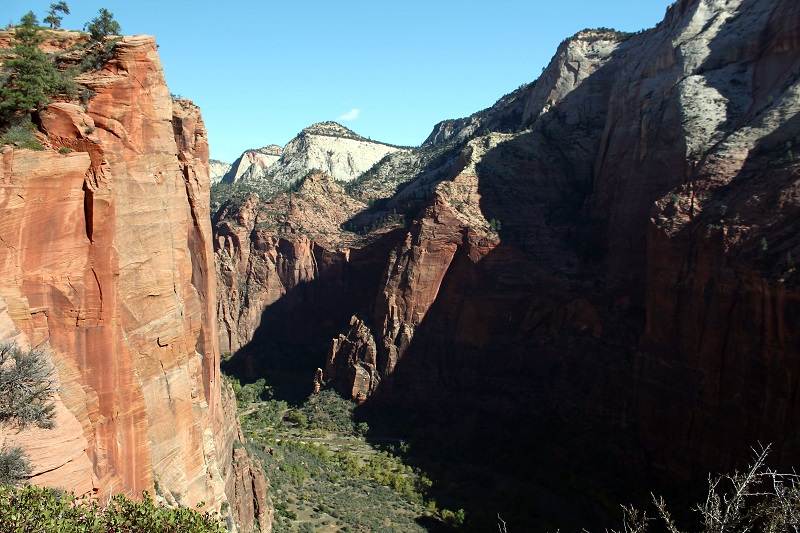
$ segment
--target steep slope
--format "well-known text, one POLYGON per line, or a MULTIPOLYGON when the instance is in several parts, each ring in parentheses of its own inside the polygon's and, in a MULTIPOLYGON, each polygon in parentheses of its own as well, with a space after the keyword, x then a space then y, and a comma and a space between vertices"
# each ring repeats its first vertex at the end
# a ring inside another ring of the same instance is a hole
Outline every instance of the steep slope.
POLYGON ((280 159, 283 149, 276 145, 271 145, 260 149, 245 151, 233 164, 223 176, 220 181, 224 183, 235 183, 241 181, 250 181, 260 177, 275 163, 280 159))
MULTIPOLYGON (((468 142, 459 167, 436 186, 434 198, 412 228, 405 243, 391 253, 379 294, 369 317, 370 335, 350 331, 378 352, 359 363, 358 348, 339 349, 335 340, 328 367, 341 369, 340 359, 374 371, 372 379, 340 384, 347 392, 367 397, 380 386, 404 397, 493 386, 513 395, 518 405, 547 406, 573 419, 588 415, 638 430, 648 453, 675 476, 701 475, 712 465, 724 468, 747 454, 754 441, 774 442, 785 465, 797 460, 792 357, 800 352, 796 329, 796 273, 792 260, 800 243, 796 234, 798 168, 793 155, 798 140, 798 6, 790 1, 676 2, 658 28, 623 40, 594 32, 583 33, 563 44, 541 78, 528 89, 521 89, 500 107, 519 117, 516 133, 484 135, 468 142), (495 219, 496 237, 486 225, 495 219)), ((430 141, 469 133, 498 118, 489 115, 438 127, 430 141)), ((399 196, 415 191, 413 182, 399 196)))
MULTIPOLYGON (((341 226, 367 207, 347 194, 326 174, 312 174, 302 179, 296 192, 270 197, 262 201, 257 194, 251 193, 242 198, 234 198, 224 203, 213 217, 219 285, 220 348, 222 352, 234 352, 250 342, 259 326, 265 323, 264 313, 282 299, 301 298, 299 302, 279 311, 273 310, 270 315, 281 324, 281 336, 287 339, 308 339, 308 334, 291 335, 288 331, 299 331, 306 327, 313 329, 318 323, 310 319, 311 314, 319 318, 320 323, 337 324, 333 316, 326 316, 337 305, 350 283, 343 283, 344 276, 353 282, 361 277, 360 269, 350 266, 354 258, 370 255, 367 249, 350 251, 349 247, 362 240, 357 234, 342 231, 341 226)), ((375 276, 367 276, 358 283, 366 283, 375 276)), ((374 261, 383 262, 383 255, 376 255, 374 261)))
MULTIPOLYGON (((356 240, 327 235, 321 245, 303 229, 304 254, 277 250, 270 272, 310 272, 250 319, 253 337, 233 361, 254 378, 287 341, 302 333, 294 323, 308 316, 319 331, 334 331, 325 358, 313 351, 296 369, 309 386, 315 366, 325 367, 324 379, 375 414, 369 423, 384 424, 398 411, 436 418, 425 427, 443 438, 438 455, 481 464, 515 458, 508 474, 521 476, 528 497, 540 490, 529 478, 554 464, 575 465, 578 482, 602 465, 629 481, 647 466, 671 481, 704 480, 709 470, 726 470, 747 459, 752 444, 772 441, 775 462, 788 467, 798 464, 797 354, 798 254, 800 107, 800 5, 787 0, 682 0, 672 5, 658 27, 633 36, 604 30, 581 32, 562 43, 540 78, 469 118, 438 124, 424 146, 412 152, 391 154, 347 187, 353 196, 376 202, 344 223, 397 211, 410 221, 356 240), (550 437, 549 429, 562 423, 571 427, 568 436, 550 437), (316 296, 325 294, 326 320, 320 320, 316 296), (602 464, 584 456, 603 453, 602 464), (525 426, 532 420, 542 421, 544 428, 525 426), (286 323, 273 319, 288 310, 286 323)), ((238 247, 258 248, 247 224, 240 223, 238 247)), ((493 513, 514 503, 488 498, 487 512, 493 513)), ((414 445, 433 446, 437 439, 425 434, 414 445)))
POLYGON ((231 165, 227 163, 221 161, 215 160, 209 160, 209 166, 210 180, 211 186, 222 181, 223 177, 231 170, 231 165))
POLYGON ((257 151, 248 151, 234 164, 234 168, 224 177, 223 182, 228 183, 240 181, 253 185, 267 193, 277 192, 296 182, 300 178, 313 171, 324 172, 336 180, 347 182, 358 177, 388 154, 409 152, 408 150, 369 140, 334 122, 323 122, 307 127, 283 148, 272 145, 257 151))
POLYGON ((152 36, 124 37, 115 45, 113 58, 98 72, 80 75, 79 82, 96 93, 85 107, 70 103, 53 103, 36 116, 48 150, 38 152, 5 147, 0 155, 0 204, 5 214, 0 223, 0 288, 2 337, 47 348, 59 378, 57 429, 3 435, 8 442, 22 443, 34 466, 32 482, 105 497, 120 492, 137 495, 146 489, 172 504, 193 505, 204 500, 213 511, 227 508, 237 526, 248 531, 255 522, 253 500, 259 500, 263 531, 269 530, 268 506, 263 494, 253 494, 254 471, 246 459, 234 463, 233 443, 238 437, 236 419, 225 416, 231 399, 221 396, 211 233, 209 214, 208 145, 200 111, 187 100, 171 100, 152 36))

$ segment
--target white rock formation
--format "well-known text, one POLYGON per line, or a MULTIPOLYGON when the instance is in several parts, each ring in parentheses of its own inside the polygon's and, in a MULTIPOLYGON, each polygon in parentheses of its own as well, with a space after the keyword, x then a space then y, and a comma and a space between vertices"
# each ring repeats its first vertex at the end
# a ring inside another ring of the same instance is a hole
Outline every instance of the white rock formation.
POLYGON ((247 151, 238 159, 222 181, 229 183, 240 181, 253 184, 270 191, 278 190, 292 184, 313 170, 319 170, 339 181, 351 181, 358 177, 387 155, 396 152, 410 150, 369 140, 334 122, 324 122, 307 127, 283 148, 274 145, 258 150, 247 151))

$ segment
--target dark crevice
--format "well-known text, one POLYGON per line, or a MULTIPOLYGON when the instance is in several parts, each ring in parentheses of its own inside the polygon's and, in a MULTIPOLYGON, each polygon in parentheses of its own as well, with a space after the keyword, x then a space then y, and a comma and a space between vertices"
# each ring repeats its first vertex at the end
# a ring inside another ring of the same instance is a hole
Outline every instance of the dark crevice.
POLYGON ((93 201, 94 193, 85 182, 83 187, 84 193, 84 214, 86 235, 90 242, 93 242, 93 201))

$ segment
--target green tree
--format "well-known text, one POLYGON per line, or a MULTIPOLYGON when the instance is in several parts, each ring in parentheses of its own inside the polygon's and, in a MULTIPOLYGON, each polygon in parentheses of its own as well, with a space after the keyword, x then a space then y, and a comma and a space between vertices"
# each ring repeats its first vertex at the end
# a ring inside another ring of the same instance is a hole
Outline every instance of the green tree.
POLYGON ((101 8, 97 17, 93 19, 85 25, 85 29, 90 33, 90 40, 96 42, 102 42, 106 36, 113 35, 119 35, 121 32, 121 28, 118 22, 114 20, 113 13, 109 12, 106 8, 101 8))
MULTIPOLYGON (((54 408, 53 400, 56 390, 52 369, 44 352, 36 349, 24 350, 13 344, 2 344, 0 348, 0 427, 7 426, 17 429, 22 429, 32 426, 48 429, 54 427, 54 408)), ((15 484, 30 473, 30 465, 23 451, 18 447, 3 447, 0 451, 0 485, 15 484)))
POLYGON ((50 10, 48 11, 48 15, 44 20, 45 23, 49 24, 51 28, 60 28, 63 15, 59 15, 58 13, 69 15, 70 13, 67 3, 63 0, 50 5, 50 10))
POLYGON ((15 29, 14 44, 15 57, 6 61, 4 67, 8 72, 8 78, 0 90, 0 117, 7 120, 21 111, 26 112, 40 109, 49 102, 49 96, 56 92, 58 72, 38 46, 44 39, 39 30, 38 20, 32 11, 22 17, 20 25, 15 29))

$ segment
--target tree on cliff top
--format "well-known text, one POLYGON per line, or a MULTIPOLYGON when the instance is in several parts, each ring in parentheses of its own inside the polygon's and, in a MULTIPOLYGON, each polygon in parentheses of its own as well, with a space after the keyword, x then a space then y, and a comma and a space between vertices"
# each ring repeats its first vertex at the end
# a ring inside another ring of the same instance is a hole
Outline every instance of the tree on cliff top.
POLYGON ((50 5, 50 10, 48 11, 48 15, 44 20, 45 23, 49 24, 51 28, 60 28, 63 16, 57 13, 62 13, 68 15, 70 14, 69 8, 67 4, 64 0, 50 5))
POLYGON ((113 35, 119 35, 121 32, 121 28, 118 22, 114 20, 113 13, 109 12, 106 8, 101 8, 97 17, 93 19, 85 25, 85 29, 90 33, 90 40, 96 42, 102 42, 106 36, 113 35))
MULTIPOLYGON (((44 352, 36 349, 22 350, 15 344, 2 344, 0 348, 0 427, 6 426, 16 429, 22 429, 32 426, 48 429, 54 427, 54 407, 53 399, 56 389, 53 371, 44 352)), ((14 484, 30 473, 30 465, 23 451, 18 447, 4 447, 0 451, 0 486, 14 484)))
POLYGON ((22 17, 20 25, 15 29, 14 44, 14 52, 16 56, 6 61, 3 68, 9 72, 8 77, 0 90, 0 118, 8 120, 19 112, 27 112, 40 109, 49 102, 49 98, 56 90, 58 74, 55 68, 48 60, 45 54, 39 49, 39 45, 44 39, 39 30, 38 20, 32 11, 22 17))

